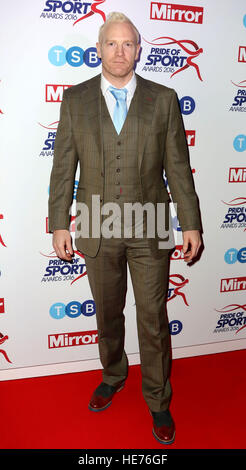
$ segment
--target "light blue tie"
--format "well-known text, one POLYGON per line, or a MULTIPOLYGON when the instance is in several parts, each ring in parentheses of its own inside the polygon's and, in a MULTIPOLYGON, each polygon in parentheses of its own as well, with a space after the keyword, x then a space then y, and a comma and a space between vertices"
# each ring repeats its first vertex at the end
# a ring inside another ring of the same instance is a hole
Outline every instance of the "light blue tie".
POLYGON ((127 90, 126 88, 120 89, 115 88, 111 86, 108 88, 116 100, 116 103, 113 116, 113 122, 116 130, 118 134, 119 134, 122 128, 127 115, 127 104, 126 100, 127 94, 127 90))

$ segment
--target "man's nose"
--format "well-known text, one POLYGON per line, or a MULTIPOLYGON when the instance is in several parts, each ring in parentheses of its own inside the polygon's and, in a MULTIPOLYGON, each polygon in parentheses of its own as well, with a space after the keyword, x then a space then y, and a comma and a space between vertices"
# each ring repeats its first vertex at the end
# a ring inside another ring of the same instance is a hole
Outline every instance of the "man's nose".
POLYGON ((123 49, 123 45, 118 45, 117 47, 117 51, 116 51, 118 55, 123 55, 124 50, 123 49))

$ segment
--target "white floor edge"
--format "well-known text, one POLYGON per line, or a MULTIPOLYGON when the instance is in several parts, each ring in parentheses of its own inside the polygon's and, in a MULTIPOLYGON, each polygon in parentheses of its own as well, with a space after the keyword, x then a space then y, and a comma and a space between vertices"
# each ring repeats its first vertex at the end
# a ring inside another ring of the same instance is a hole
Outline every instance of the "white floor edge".
MULTIPOLYGON (((36 366, 0 370, 0 381, 30 378, 71 373, 94 370, 101 369, 101 364, 98 358, 93 360, 70 362, 64 363, 48 364, 36 366)), ((203 344, 177 348, 173 348, 172 351, 173 359, 189 357, 210 354, 246 349, 246 339, 241 339, 239 340, 223 341, 216 343, 203 344)), ((129 365, 134 365, 140 363, 139 353, 128 354, 129 365)))

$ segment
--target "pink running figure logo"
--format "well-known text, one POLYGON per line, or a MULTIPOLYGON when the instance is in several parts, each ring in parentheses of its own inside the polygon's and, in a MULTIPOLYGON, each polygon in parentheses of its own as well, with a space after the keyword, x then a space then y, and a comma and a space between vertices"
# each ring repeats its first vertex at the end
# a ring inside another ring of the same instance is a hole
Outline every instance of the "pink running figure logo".
POLYGON ((169 288, 169 293, 168 297, 167 302, 173 299, 178 296, 182 296, 181 297, 186 305, 189 306, 188 302, 187 302, 185 294, 182 292, 180 292, 180 288, 181 290, 189 281, 189 280, 184 278, 182 275, 178 274, 174 274, 169 276, 169 283, 173 285, 175 287, 173 288, 169 288), (173 294, 172 292, 173 290, 173 294))
POLYGON ((104 12, 97 8, 97 7, 102 4, 107 0, 94 0, 94 2, 91 6, 91 11, 85 15, 74 22, 73 26, 79 22, 97 13, 102 16, 104 22, 106 21, 106 17, 104 12))
MULTIPOLYGON (((7 339, 8 341, 8 337, 7 335, 3 335, 0 331, 0 345, 4 343, 7 339)), ((0 349, 0 352, 4 357, 7 362, 12 363, 8 357, 7 352, 2 349, 0 349)))
MULTIPOLYGON (((3 241, 1 234, 0 235, 0 243, 5 247, 6 247, 5 243, 3 241)), ((4 218, 3 214, 0 214, 0 219, 3 219, 4 218)))

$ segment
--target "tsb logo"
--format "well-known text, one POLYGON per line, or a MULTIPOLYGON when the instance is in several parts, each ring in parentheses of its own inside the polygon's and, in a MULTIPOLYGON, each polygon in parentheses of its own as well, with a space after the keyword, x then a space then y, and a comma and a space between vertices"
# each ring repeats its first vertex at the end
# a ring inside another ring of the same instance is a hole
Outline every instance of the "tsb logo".
POLYGON ((61 319, 67 316, 70 318, 74 318, 78 317, 82 314, 85 316, 91 316, 95 314, 96 313, 95 304, 93 300, 86 300, 86 301, 81 304, 81 303, 77 301, 73 301, 69 303, 66 305, 60 302, 53 304, 50 308, 49 312, 52 318, 57 319, 61 319))
POLYGON ((73 67, 79 67, 84 64, 89 67, 98 67, 101 63, 101 59, 99 59, 97 55, 97 51, 95 47, 87 48, 89 49, 84 50, 78 46, 74 46, 66 50, 63 46, 57 45, 59 46, 54 46, 49 50, 48 55, 49 60, 52 65, 57 66, 62 66, 67 63, 73 67))
POLYGON ((238 250, 234 248, 227 250, 224 256, 225 262, 229 264, 233 264, 238 261, 241 263, 245 263, 246 261, 246 247, 244 247, 239 250, 238 250))
POLYGON ((241 134, 237 136, 236 136, 233 142, 234 149, 239 152, 242 152, 246 150, 246 135, 242 134, 241 134))
POLYGON ((180 102, 180 108, 183 115, 188 115, 192 113, 194 111, 195 107, 195 102, 193 98, 189 96, 185 96, 181 98, 179 102, 180 102))
POLYGON ((183 327, 182 322, 178 320, 174 320, 169 323, 169 330, 171 335, 176 335, 180 333, 182 331, 183 327))

